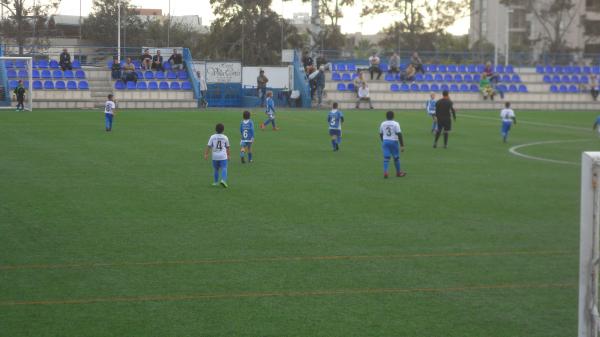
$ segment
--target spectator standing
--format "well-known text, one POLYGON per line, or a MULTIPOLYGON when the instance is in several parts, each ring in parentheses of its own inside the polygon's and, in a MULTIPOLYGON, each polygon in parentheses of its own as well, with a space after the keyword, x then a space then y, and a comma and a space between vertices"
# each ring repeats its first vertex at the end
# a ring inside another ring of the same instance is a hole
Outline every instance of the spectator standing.
POLYGON ((390 56, 389 63, 389 73, 400 73, 400 58, 399 56, 395 51, 391 57, 390 56))
POLYGON ((200 103, 201 107, 206 108, 208 107, 208 103, 206 95, 207 91, 207 85, 205 77, 202 75, 200 71, 197 71, 197 75, 199 83, 201 96, 200 103))
POLYGON ((117 57, 115 56, 114 55, 111 67, 111 75, 112 79, 116 80, 121 78, 121 65, 117 57))
POLYGON ((183 70, 183 61, 182 54, 178 53, 177 49, 173 49, 173 54, 169 57, 168 62, 171 63, 171 66, 174 71, 183 70))
POLYGON ((599 93, 599 83, 597 75, 593 74, 592 74, 590 78, 590 82, 589 84, 590 88, 590 92, 592 97, 594 101, 598 101, 597 100, 599 93))
POLYGON ((358 76, 354 79, 354 91, 356 95, 357 98, 358 96, 358 89, 363 85, 361 84, 366 83, 366 81, 364 78, 364 72, 363 72, 359 70, 358 72, 358 76))
POLYGON ((149 70, 151 69, 152 61, 152 57, 150 54, 149 49, 145 49, 145 50, 141 57, 140 56, 141 64, 141 69, 145 70, 149 70))
POLYGON ((268 79, 265 75, 264 70, 260 68, 259 75, 257 78, 257 89, 258 97, 260 98, 261 102, 261 106, 264 106, 265 99, 267 87, 268 79))
POLYGON ((324 75, 325 68, 323 64, 317 71, 318 73, 315 78, 316 82, 317 97, 317 101, 318 107, 321 107, 324 88, 325 88, 325 73, 324 75))
POLYGON ((123 67, 122 78, 122 79, 126 84, 128 81, 132 81, 136 83, 137 83, 137 76, 135 72, 135 67, 133 63, 131 62, 131 58, 128 57, 126 62, 123 67))
POLYGON ((414 52, 411 58, 411 63, 417 72, 419 71, 423 74, 425 74, 425 69, 424 71, 423 63, 418 53, 416 52, 414 52))
POLYGON ((61 68, 63 71, 68 70, 72 70, 71 57, 66 48, 64 48, 62 53, 60 55, 59 64, 61 68))
POLYGON ((313 60, 308 51, 305 51, 302 60, 303 66, 305 70, 305 71, 308 75, 309 72, 307 71, 308 67, 312 67, 314 63, 313 60))
POLYGON ((356 103, 356 109, 360 109, 360 103, 363 102, 368 102, 370 110, 374 108, 373 107, 370 97, 369 89, 366 83, 367 82, 363 82, 361 86, 358 90, 358 99, 356 103))
POLYGON ((374 52, 370 58, 369 56, 369 65, 370 65, 369 69, 370 75, 370 79, 373 80, 373 77, 374 73, 378 73, 377 78, 378 81, 382 73, 380 66, 380 59, 375 52, 374 52))
POLYGON ((163 57, 161 54, 160 50, 157 50, 156 53, 157 54, 153 56, 152 61, 152 69, 159 71, 164 72, 163 61, 163 57))
POLYGON ((316 61, 316 65, 317 69, 321 69, 321 67, 325 67, 327 63, 327 61, 323 54, 322 53, 317 57, 316 61))

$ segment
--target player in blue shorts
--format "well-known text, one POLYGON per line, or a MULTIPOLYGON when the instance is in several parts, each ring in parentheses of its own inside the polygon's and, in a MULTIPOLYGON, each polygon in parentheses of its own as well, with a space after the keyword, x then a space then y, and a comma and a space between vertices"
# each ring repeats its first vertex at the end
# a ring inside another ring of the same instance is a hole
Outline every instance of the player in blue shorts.
POLYGON ((513 124, 517 125, 516 124, 516 117, 514 111, 509 107, 511 107, 511 103, 510 102, 506 102, 505 104, 505 108, 501 110, 500 116, 502 120, 501 134, 503 138, 503 142, 506 143, 507 141, 508 134, 513 124))
POLYGON ((329 134, 331 137, 331 142, 333 147, 333 151, 339 151, 339 144, 341 143, 342 125, 344 121, 344 117, 343 112, 338 110, 338 102, 333 102, 332 109, 329 113, 327 119, 329 126, 329 134))
POLYGON ((382 143, 382 147, 384 159, 384 178, 388 179, 388 174, 389 160, 393 157, 396 170, 396 177, 403 177, 407 174, 401 170, 400 161, 400 152, 404 152, 404 144, 400 124, 394 120, 394 112, 389 110, 386 114, 386 121, 381 123, 379 132, 382 143))
POLYGON ((223 134, 224 128, 223 124, 220 123, 215 126, 216 133, 211 136, 206 147, 204 155, 205 160, 208 160, 209 151, 212 151, 212 161, 214 172, 214 179, 213 186, 218 186, 219 184, 225 188, 228 187, 227 181, 228 173, 227 169, 230 156, 230 146, 228 137, 223 134), (221 173, 221 179, 219 182, 219 170, 221 173))
POLYGON ((263 129, 269 124, 273 125, 272 126, 272 130, 275 131, 279 129, 276 127, 275 116, 275 106, 274 101, 272 97, 273 95, 272 91, 267 91, 266 96, 266 100, 265 104, 266 108, 265 114, 267 115, 267 118, 265 122, 260 125, 260 128, 263 129))
POLYGON ((249 111, 243 111, 243 120, 240 125, 241 140, 240 144, 241 148, 240 155, 242 164, 246 163, 245 162, 245 155, 247 154, 249 164, 253 162, 252 155, 252 146, 254 139, 254 127, 253 122, 250 118, 251 115, 249 111))
POLYGON ((430 98, 430 99, 426 101, 425 105, 427 114, 431 117, 433 121, 431 130, 431 134, 435 132, 437 128, 436 109, 436 104, 435 93, 431 91, 430 98))

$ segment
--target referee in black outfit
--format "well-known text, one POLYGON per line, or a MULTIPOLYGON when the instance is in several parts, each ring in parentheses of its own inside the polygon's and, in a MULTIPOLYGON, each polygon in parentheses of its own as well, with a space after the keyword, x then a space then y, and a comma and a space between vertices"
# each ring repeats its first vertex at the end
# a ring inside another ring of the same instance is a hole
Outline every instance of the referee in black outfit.
POLYGON ((435 139, 433 144, 433 148, 437 148, 437 143, 443 130, 444 136, 444 148, 447 148, 448 140, 448 135, 451 130, 452 123, 451 116, 456 122, 456 112, 453 106, 453 102, 449 98, 449 94, 447 90, 444 90, 442 94, 443 98, 437 101, 436 106, 437 129, 435 135, 435 139))

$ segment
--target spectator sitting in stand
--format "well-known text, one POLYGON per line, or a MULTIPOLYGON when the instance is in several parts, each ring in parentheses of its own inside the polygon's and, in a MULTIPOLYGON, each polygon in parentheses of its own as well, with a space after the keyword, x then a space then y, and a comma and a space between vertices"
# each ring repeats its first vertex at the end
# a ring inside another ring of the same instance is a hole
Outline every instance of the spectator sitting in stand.
POLYGON ((499 79, 499 77, 497 73, 495 73, 491 61, 488 61, 485 65, 485 67, 483 73, 489 80, 492 86, 494 86, 498 83, 499 79))
POLYGON ((591 95, 594 101, 598 101, 597 100, 599 93, 599 86, 598 77, 596 74, 592 74, 590 78, 589 86, 591 95))
POLYGON ((150 70, 151 68, 152 61, 152 57, 150 54, 149 49, 145 49, 145 50, 141 57, 140 56, 141 65, 141 69, 146 70, 150 70))
POLYGON ((363 102, 368 102, 369 104, 370 109, 374 109, 373 108, 370 97, 369 90, 368 86, 367 86, 366 82, 363 82, 361 86, 358 90, 358 99, 356 103, 356 108, 359 109, 360 107, 360 103, 363 102))
POLYGON ((411 58, 411 63, 415 69, 416 72, 420 71, 423 74, 425 74, 425 69, 424 71, 423 63, 417 52, 414 52, 411 58))
POLYGON ((380 66, 380 58, 378 57, 376 52, 374 52, 370 58, 369 56, 369 65, 370 79, 373 80, 373 77, 374 73, 377 73, 377 79, 378 81, 381 76, 382 72, 380 66))
POLYGON ((71 57, 66 48, 64 48, 62 53, 60 55, 60 59, 59 64, 61 68, 63 71, 68 70, 72 70, 71 57))
POLYGON ((489 96, 491 100, 495 100, 494 99, 495 92, 490 83, 490 81, 485 74, 483 74, 479 85, 480 89, 480 91, 485 101, 489 96))
POLYGON ((111 69, 111 77, 116 80, 121 78, 121 66, 117 56, 114 56, 113 59, 111 69))
POLYGON ((390 56, 389 63, 389 72, 390 74, 395 73, 400 73, 400 58, 399 56, 395 51, 391 57, 390 56))
POLYGON ((152 63, 152 69, 158 71, 164 72, 163 61, 163 56, 161 56, 161 54, 160 50, 157 50, 156 53, 157 54, 153 56, 152 63))
POLYGON ((183 70, 183 61, 182 54, 177 53, 177 49, 173 49, 173 54, 169 57, 168 62, 170 62, 174 71, 183 70))
POLYGON ((122 77, 123 82, 133 81, 133 82, 137 83, 137 75, 135 71, 135 67, 133 63, 131 62, 131 58, 128 57, 126 62, 123 66, 122 77))
POLYGON ((409 64, 406 70, 401 76, 402 81, 405 82, 413 82, 415 81, 416 69, 412 64, 409 64))

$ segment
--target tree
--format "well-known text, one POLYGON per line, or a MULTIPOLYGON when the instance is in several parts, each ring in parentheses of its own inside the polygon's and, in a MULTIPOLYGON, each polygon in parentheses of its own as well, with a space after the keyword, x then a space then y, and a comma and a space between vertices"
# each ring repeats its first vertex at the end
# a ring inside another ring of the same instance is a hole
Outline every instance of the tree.
POLYGON ((82 33, 84 39, 88 39, 105 46, 114 46, 117 35, 118 2, 120 2, 121 12, 121 25, 123 45, 136 46, 143 46, 146 37, 145 30, 145 25, 130 4, 128 0, 94 0, 92 12, 87 19, 83 22, 82 33))
POLYGON ((60 2, 59 0, 50 0, 43 3, 32 0, 0 0, 0 6, 9 12, 9 17, 1 22, 1 30, 6 38, 14 38, 19 49, 19 55, 23 55, 25 45, 31 36, 33 45, 39 42, 39 37, 44 35, 39 33, 44 31, 43 26, 47 23, 49 13, 57 8, 60 2))
MULTIPOLYGON (((314 47, 321 49, 334 50, 340 50, 344 48, 346 44, 346 39, 339 26, 339 19, 343 18, 342 8, 353 6, 355 2, 354 0, 319 0, 319 11, 321 23, 321 28, 320 32, 313 32, 309 30, 309 33, 316 43, 314 47)), ((303 0, 304 2, 308 2, 310 0, 303 0)))
POLYGON ((284 20, 270 9, 271 0, 209 0, 216 18, 211 25, 211 33, 207 38, 203 54, 216 59, 240 59, 245 65, 278 64, 281 56, 282 42, 284 48, 301 48, 303 41, 296 28, 284 20))
POLYGON ((566 34, 572 26, 578 12, 578 6, 584 6, 586 1, 570 0, 555 0, 547 1, 525 0, 501 0, 501 3, 508 6, 515 5, 524 6, 529 13, 532 13, 536 21, 540 24, 542 31, 531 41, 536 42, 542 42, 548 51, 552 53, 557 53, 569 51, 565 38, 566 34))
POLYGON ((355 58, 361 59, 365 59, 369 57, 371 55, 372 51, 372 50, 375 46, 372 42, 367 39, 362 39, 357 42, 357 43, 354 48, 354 54, 355 58))

